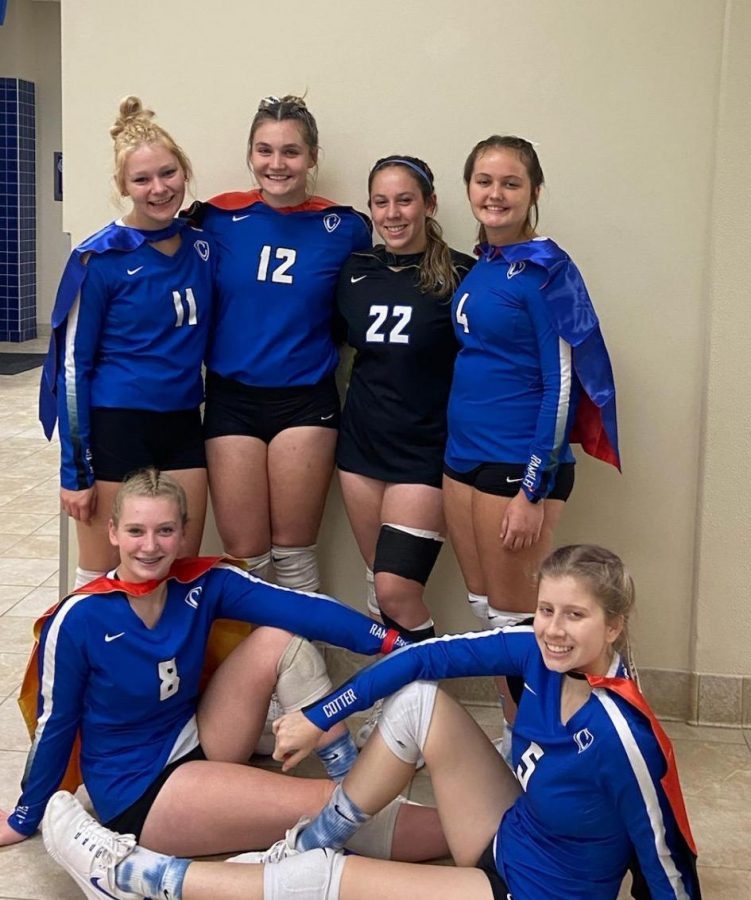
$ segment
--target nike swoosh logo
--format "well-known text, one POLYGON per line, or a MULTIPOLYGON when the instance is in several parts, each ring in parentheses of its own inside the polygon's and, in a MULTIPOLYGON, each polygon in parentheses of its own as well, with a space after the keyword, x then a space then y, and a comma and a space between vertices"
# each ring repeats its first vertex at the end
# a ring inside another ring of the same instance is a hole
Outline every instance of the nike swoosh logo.
POLYGON ((357 277, 351 276, 351 283, 354 284, 366 278, 367 278, 367 274, 366 276, 361 276, 357 277))
POLYGON ((112 898, 112 900, 117 900, 117 896, 113 895, 106 890, 99 884, 100 878, 99 876, 95 877, 91 877, 90 880, 94 888, 102 894, 107 897, 112 898))
POLYGON ((105 642, 110 642, 115 640, 121 637, 126 633, 122 632, 114 635, 106 634, 105 637, 105 642))
POLYGON ((335 812, 348 822, 355 824, 355 820, 345 814, 340 808, 338 804, 334 804, 335 812))
POLYGON ((238 222, 248 218, 249 214, 248 215, 244 215, 240 216, 234 215, 232 217, 232 221, 234 222, 238 222))
POLYGON ((523 481, 523 477, 517 478, 509 478, 507 475, 506 480, 506 482, 510 484, 511 483, 515 483, 523 481))
POLYGON ((537 696, 536 691, 534 691, 525 681, 524 683, 524 688, 532 693, 533 695, 537 696))
POLYGON ((333 413, 326 416, 321 416, 320 419, 322 421, 327 421, 333 418, 335 414, 333 413))
POLYGON ((134 269, 127 269, 127 274, 129 275, 133 275, 142 270, 144 266, 140 266, 134 269))

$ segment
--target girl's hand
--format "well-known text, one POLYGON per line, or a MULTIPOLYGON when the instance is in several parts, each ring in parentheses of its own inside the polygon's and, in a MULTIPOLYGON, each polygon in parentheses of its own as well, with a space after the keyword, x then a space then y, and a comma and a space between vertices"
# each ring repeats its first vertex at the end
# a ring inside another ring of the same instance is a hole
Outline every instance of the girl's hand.
POLYGON ((507 505, 501 526, 500 535, 503 547, 507 550, 516 551, 532 547, 539 540, 544 516, 543 501, 534 504, 529 501, 522 490, 507 505))
POLYGON ((306 718, 302 712, 297 711, 282 716, 273 722, 272 728, 276 737, 276 741, 273 758, 283 763, 281 771, 286 772, 292 769, 308 755, 316 746, 323 732, 306 718))
POLYGON ((83 523, 88 523, 95 511, 96 507, 96 485, 83 490, 72 490, 64 488, 60 488, 60 497, 63 510, 74 519, 83 523))
POLYGON ((20 833, 11 827, 7 821, 7 813, 0 809, 0 846, 7 846, 21 842, 27 839, 27 836, 20 833))

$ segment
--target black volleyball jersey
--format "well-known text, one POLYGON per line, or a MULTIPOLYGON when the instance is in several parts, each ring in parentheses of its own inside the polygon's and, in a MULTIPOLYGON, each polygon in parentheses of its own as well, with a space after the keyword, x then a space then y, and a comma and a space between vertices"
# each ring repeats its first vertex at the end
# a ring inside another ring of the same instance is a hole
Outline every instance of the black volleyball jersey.
MULTIPOLYGON (((386 481, 439 483, 446 436, 446 407, 458 345, 453 332, 450 295, 442 299, 418 289, 421 254, 394 256, 381 245, 352 254, 340 273, 337 291, 337 307, 347 326, 347 340, 356 352, 344 410, 338 460, 342 468, 386 481)), ((474 258, 452 250, 452 259, 460 281, 474 264, 474 258)))

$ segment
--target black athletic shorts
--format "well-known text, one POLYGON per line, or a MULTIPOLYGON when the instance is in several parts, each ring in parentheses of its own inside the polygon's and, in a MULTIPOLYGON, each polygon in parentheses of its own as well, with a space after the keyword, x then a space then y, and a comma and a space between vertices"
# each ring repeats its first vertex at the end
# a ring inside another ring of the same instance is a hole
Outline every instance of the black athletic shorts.
POLYGON ((494 900, 513 900, 512 894, 504 880, 497 871, 494 855, 494 844, 495 838, 493 838, 477 862, 476 867, 484 872, 487 876, 491 886, 494 900))
POLYGON ((138 799, 125 810, 105 823, 105 827, 121 834, 134 834, 138 842, 146 819, 155 800, 161 789, 176 769, 185 763, 197 760, 207 760, 203 748, 199 745, 192 750, 166 766, 138 799))
MULTIPOLYGON (((526 471, 526 464, 514 463, 486 463, 475 467, 466 472, 459 472, 444 464, 444 473, 447 477, 468 485, 483 493, 505 497, 514 497, 518 493, 526 471)), ((566 501, 572 492, 575 478, 575 463, 563 463, 558 466, 554 489, 547 495, 547 499, 566 501)))
POLYGON ((139 469, 152 466, 164 471, 206 468, 206 461, 201 422, 200 409, 166 412, 133 409, 93 407, 90 412, 92 456, 95 480, 121 482, 128 475, 139 469))
POLYGON ((333 374, 315 385, 274 388, 253 387, 208 371, 206 379, 206 403, 204 415, 204 439, 230 435, 240 435, 258 438, 268 444, 279 433, 289 428, 301 426, 315 426, 338 429, 341 415, 339 398, 333 374))

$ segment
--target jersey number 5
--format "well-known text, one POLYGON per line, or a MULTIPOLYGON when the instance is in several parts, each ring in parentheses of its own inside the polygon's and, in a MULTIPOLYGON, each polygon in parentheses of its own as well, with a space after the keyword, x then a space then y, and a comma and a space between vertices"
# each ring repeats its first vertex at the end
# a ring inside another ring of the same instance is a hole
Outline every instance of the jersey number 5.
POLYGON ((177 672, 176 659, 172 658, 158 663, 158 675, 160 682, 160 701, 163 701, 176 694, 179 688, 180 678, 177 672))
MULTIPOLYGON (((412 317, 412 307, 396 305, 390 315, 398 319, 388 334, 388 343, 409 344, 409 335, 402 333, 412 317)), ((385 334, 379 330, 390 314, 390 308, 385 305, 371 305, 369 314, 374 320, 366 332, 366 341, 373 343, 383 343, 386 339, 385 334)))
POLYGON ((276 248, 274 255, 276 259, 282 262, 272 270, 269 280, 269 265, 272 249, 271 245, 264 245, 261 251, 257 275, 257 280, 262 281, 270 280, 277 283, 290 284, 294 281, 292 274, 286 274, 288 269, 293 265, 296 259, 296 250, 285 248, 276 248))
POLYGON ((529 746, 523 753, 519 764, 516 768, 516 776, 523 790, 526 792, 529 780, 534 772, 537 764, 544 754, 543 749, 535 742, 531 742, 529 746))

